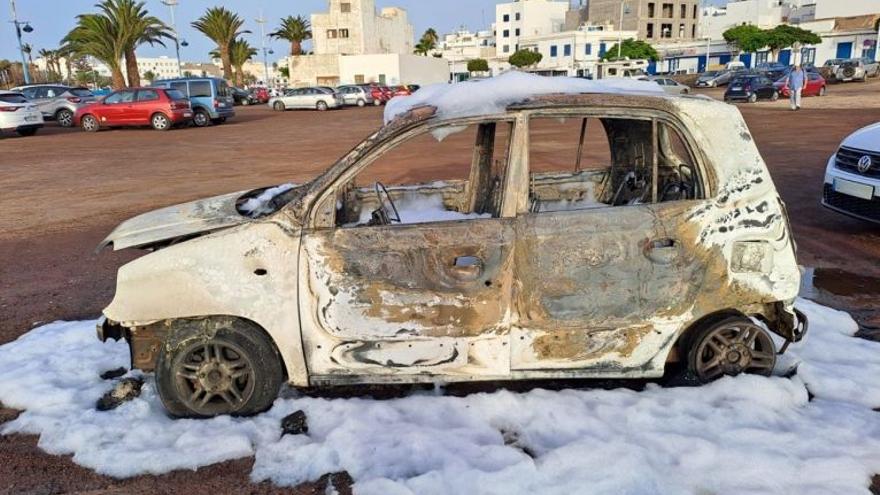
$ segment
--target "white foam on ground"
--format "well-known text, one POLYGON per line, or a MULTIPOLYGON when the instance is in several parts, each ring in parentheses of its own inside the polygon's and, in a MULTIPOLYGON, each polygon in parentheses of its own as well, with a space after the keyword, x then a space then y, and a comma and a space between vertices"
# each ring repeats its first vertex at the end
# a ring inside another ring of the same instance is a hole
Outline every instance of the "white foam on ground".
POLYGON ((436 107, 438 118, 454 118, 502 113, 509 105, 523 101, 531 97, 550 94, 564 94, 597 93, 604 94, 643 93, 664 94, 663 88, 653 82, 618 78, 598 80, 590 80, 566 77, 546 77, 513 70, 492 78, 476 81, 451 84, 445 83, 434 84, 423 87, 411 95, 395 97, 387 103, 384 113, 384 119, 387 124, 395 117, 415 107, 427 105, 436 107))
POLYGON ((3 427, 1 432, 40 434, 39 447, 52 454, 72 454, 75 463, 118 477, 194 468, 229 459, 255 455, 252 478, 290 486, 344 469, 354 477, 356 493, 376 494, 521 493, 755 494, 868 494, 869 476, 880 472, 880 413, 870 410, 880 406, 880 344, 851 337, 857 328, 849 315, 802 300, 797 304, 812 321, 807 340, 790 348, 791 358, 803 361, 795 378, 744 376, 724 379, 704 387, 665 389, 652 385, 642 392, 627 390, 578 390, 480 393, 461 398, 424 394, 393 400, 306 398, 289 391, 266 413, 249 419, 224 417, 207 420, 171 420, 165 415, 149 375, 140 397, 110 412, 95 412, 94 403, 112 384, 97 377, 101 371, 128 364, 128 350, 123 343, 99 343, 94 336, 93 322, 60 322, 43 326, 0 348, 0 401, 26 411, 3 427), (300 408, 307 413, 310 434, 280 437, 280 418, 300 408), (518 444, 536 455, 533 459, 520 448, 505 445, 501 430, 516 433, 518 444), (806 385, 816 398, 809 403, 806 385))

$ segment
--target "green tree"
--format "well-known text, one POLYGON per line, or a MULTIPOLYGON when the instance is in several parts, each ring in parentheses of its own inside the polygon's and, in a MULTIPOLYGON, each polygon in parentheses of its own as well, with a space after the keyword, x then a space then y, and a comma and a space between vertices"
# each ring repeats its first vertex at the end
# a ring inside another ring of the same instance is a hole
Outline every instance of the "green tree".
MULTIPOLYGON (((245 76, 242 66, 258 54, 257 49, 251 46, 248 41, 242 38, 237 38, 230 44, 230 63, 235 70, 234 77, 234 84, 240 87, 244 81, 245 76)), ((217 49, 209 53, 212 57, 219 58, 220 55, 217 49)))
POLYGON ((278 71, 284 78, 288 79, 290 78, 290 74, 289 67, 287 67, 289 66, 279 67, 278 71))
POLYGON ((430 52, 436 48, 436 44, 438 40, 438 36, 436 32, 433 28, 428 28, 415 46, 414 53, 425 56, 430 52))
POLYGON ((107 17, 99 14, 82 14, 77 17, 77 25, 63 38, 62 43, 66 44, 75 53, 81 56, 91 56, 107 65, 111 72, 111 84, 114 89, 120 89, 126 86, 121 67, 121 60, 124 54, 124 47, 119 41, 120 37, 117 26, 107 17))
POLYGON ((270 38, 283 39, 290 43, 290 55, 295 56, 302 55, 302 43, 312 38, 312 34, 310 21, 302 16, 288 16, 281 19, 281 25, 277 30, 269 34, 270 38))
POLYGON ((191 23, 192 27, 199 31, 217 44, 217 51, 222 62, 224 77, 232 81, 233 76, 230 51, 233 42, 239 35, 251 32, 243 29, 244 20, 236 14, 224 7, 211 7, 199 19, 191 23))
POLYGON ((142 77, 146 80, 152 83, 152 82, 156 80, 157 78, 156 74, 151 70, 147 70, 142 77))
MULTIPOLYGON (((659 61, 659 56, 655 49, 648 43, 640 40, 630 39, 626 39, 621 43, 619 49, 621 59, 644 59, 652 61, 659 61)), ((613 60, 618 59, 618 45, 614 44, 601 56, 602 60, 613 60)))
POLYGON ((140 86, 140 76, 137 64, 136 48, 144 43, 165 46, 163 39, 174 39, 169 27, 156 17, 149 15, 144 2, 137 2, 133 0, 104 0, 96 5, 101 13, 111 21, 117 28, 117 41, 122 47, 128 84, 134 86, 140 86))
POLYGON ((479 58, 477 59, 472 59, 467 62, 467 68, 468 72, 489 72, 489 66, 487 60, 479 58))
POLYGON ((772 56, 772 60, 778 60, 778 55, 780 50, 794 46, 795 44, 804 45, 813 45, 821 43, 821 37, 811 31, 794 26, 788 25, 779 25, 771 29, 764 31, 765 45, 771 50, 772 56))
POLYGON ((538 63, 543 59, 543 55, 541 53, 529 50, 521 49, 510 55, 508 61, 510 64, 519 68, 529 67, 538 63))
POLYGON ((747 24, 733 27, 725 31, 722 35, 725 40, 731 48, 737 55, 742 52, 749 53, 755 52, 766 46, 767 42, 766 37, 766 32, 756 26, 747 24))

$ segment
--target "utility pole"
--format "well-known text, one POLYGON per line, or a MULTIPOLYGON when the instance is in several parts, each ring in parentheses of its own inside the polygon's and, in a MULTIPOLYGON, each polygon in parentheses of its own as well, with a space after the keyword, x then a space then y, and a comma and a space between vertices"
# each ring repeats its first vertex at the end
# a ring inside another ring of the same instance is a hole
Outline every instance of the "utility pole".
POLYGON ((630 12, 626 7, 626 2, 623 0, 621 0, 620 13, 618 35, 618 47, 617 60, 621 59, 622 44, 623 40, 622 30, 623 18, 625 14, 630 12))
POLYGON ((267 53, 267 49, 265 45, 265 29, 264 27, 267 21, 263 16, 262 9, 260 11, 259 17, 255 21, 260 25, 260 29, 261 49, 263 55, 264 69, 264 84, 266 87, 270 87, 268 66, 267 53))
POLYGON ((29 33, 33 31, 33 29, 27 21, 19 21, 17 18, 15 0, 10 0, 10 4, 12 17, 12 22, 15 27, 18 45, 22 62, 23 73, 25 84, 30 84, 31 82, 29 68, 22 41, 22 31, 29 33))
POLYGON ((178 0, 161 0, 162 3, 170 8, 171 20, 172 29, 174 33, 175 48, 177 64, 177 73, 178 77, 182 77, 181 67, 179 34, 176 25, 174 8, 179 4, 178 0))

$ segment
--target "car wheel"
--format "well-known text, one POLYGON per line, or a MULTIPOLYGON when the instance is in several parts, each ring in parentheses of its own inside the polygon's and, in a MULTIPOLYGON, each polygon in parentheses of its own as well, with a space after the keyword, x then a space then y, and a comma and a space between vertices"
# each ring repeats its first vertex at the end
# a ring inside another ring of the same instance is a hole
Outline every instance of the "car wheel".
POLYGON ((91 132, 96 132, 100 129, 100 125, 96 117, 90 114, 82 117, 81 122, 81 127, 84 131, 91 132))
POLYGON ((64 108, 58 110, 55 115, 55 119, 58 124, 62 127, 68 128, 73 126, 74 114, 68 109, 64 108))
POLYGON ((319 111, 326 111, 328 108, 328 106, 326 102, 322 101, 318 101, 316 105, 316 109, 319 111))
POLYGON ((23 137, 28 137, 32 136, 36 134, 38 130, 38 128, 34 127, 35 128, 31 128, 21 129, 17 130, 16 133, 23 137))
POLYGON ((274 103, 273 108, 276 112, 277 111, 281 112, 285 110, 285 106, 283 102, 282 102, 279 101, 274 103))
POLYGON ((229 319, 216 323, 203 320, 181 322, 171 330, 160 349, 155 374, 157 391, 165 407, 172 416, 204 418, 228 414, 239 416, 247 416, 263 412, 271 406, 284 380, 284 373, 280 356, 270 338, 256 325, 241 320, 229 319))
POLYGON ((708 383, 725 375, 734 376, 745 373, 767 376, 771 374, 776 362, 776 348, 768 331, 744 317, 730 317, 707 326, 696 334, 690 341, 688 353, 688 372, 701 383, 708 383))
POLYGON ((749 95, 748 100, 749 103, 753 103, 757 102, 758 98, 758 97, 757 93, 753 93, 749 95))
POLYGON ((357 106, 359 107, 363 107, 366 105, 366 101, 362 99, 358 99, 357 102, 357 106))
POLYGON ((205 127, 209 125, 211 121, 208 112, 203 109, 199 109, 194 112, 193 119, 193 124, 198 127, 205 127))
POLYGON ((153 129, 160 131, 165 131, 169 130, 172 126, 170 121, 167 116, 161 113, 157 113, 152 116, 150 121, 153 129))
POLYGON ((241 103, 242 106, 248 106, 250 105, 250 101, 246 99, 243 99, 241 103))
POLYGON ((374 99, 374 106, 381 106, 382 102, 378 99, 374 99))
POLYGON ((827 92, 827 88, 824 86, 822 86, 818 94, 820 96, 826 96, 827 92))
POLYGON ((779 98, 779 93, 776 91, 774 91, 771 95, 771 101, 777 101, 779 98))

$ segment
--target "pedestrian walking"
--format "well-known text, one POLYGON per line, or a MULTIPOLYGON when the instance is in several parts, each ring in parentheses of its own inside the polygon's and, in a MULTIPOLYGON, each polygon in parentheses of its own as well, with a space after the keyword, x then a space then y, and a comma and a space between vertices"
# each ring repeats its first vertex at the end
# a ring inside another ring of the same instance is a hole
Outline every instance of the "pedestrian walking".
POLYGON ((788 86, 790 93, 790 106, 793 111, 800 110, 801 104, 802 92, 806 84, 806 73, 802 69, 800 65, 795 65, 795 66, 788 76, 788 86))

